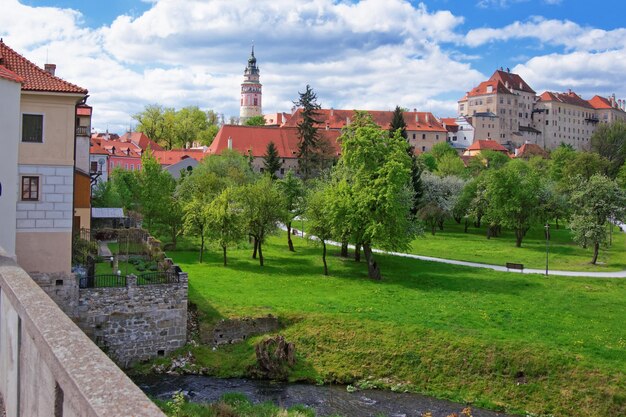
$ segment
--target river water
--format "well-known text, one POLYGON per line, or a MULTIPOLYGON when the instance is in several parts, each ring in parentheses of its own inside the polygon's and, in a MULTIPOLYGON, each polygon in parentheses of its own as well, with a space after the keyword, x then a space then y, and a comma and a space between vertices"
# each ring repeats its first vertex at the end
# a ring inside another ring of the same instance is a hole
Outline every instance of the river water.
MULTIPOLYGON (((270 401, 285 408, 298 404, 303 404, 315 410, 318 416, 326 416, 336 414, 346 417, 373 417, 382 415, 389 417, 420 417, 427 412, 431 412, 433 417, 446 417, 454 412, 460 415, 464 405, 411 393, 398 393, 382 390, 363 390, 351 393, 343 386, 321 386, 302 384, 291 384, 241 379, 223 379, 206 376, 188 375, 177 376, 167 375, 160 375, 140 379, 136 381, 140 388, 149 395, 161 399, 170 399, 175 392, 182 390, 192 402, 204 403, 215 402, 225 393, 243 393, 254 403, 270 401)), ((502 413, 472 408, 472 417, 514 417, 502 413)))

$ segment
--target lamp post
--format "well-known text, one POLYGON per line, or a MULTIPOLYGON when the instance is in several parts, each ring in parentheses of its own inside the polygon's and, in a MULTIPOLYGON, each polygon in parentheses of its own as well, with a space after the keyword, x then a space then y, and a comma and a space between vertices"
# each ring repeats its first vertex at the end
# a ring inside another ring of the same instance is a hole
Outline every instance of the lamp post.
POLYGON ((547 221, 545 225, 546 241, 546 266, 545 275, 548 276, 549 256, 549 243, 550 231, 550 227, 548 222, 547 221))

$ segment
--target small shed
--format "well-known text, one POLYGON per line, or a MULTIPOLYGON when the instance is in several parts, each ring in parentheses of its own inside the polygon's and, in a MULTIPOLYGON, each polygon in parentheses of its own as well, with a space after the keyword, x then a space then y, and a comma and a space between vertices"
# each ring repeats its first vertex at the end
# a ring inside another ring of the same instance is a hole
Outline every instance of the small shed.
POLYGON ((129 220, 124 214, 123 208, 92 208, 92 229, 96 229, 106 227, 119 228, 124 227, 128 227, 127 222, 128 224, 129 220))

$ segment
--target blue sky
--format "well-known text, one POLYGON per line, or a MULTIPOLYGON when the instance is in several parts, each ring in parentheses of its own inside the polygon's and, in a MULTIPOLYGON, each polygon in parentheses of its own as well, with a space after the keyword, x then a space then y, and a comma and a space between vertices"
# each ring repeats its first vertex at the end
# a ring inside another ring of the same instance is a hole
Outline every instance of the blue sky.
POLYGON ((94 106, 94 128, 121 132, 133 123, 131 116, 151 102, 179 108, 188 104, 215 110, 227 117, 238 114, 239 88, 251 41, 255 41, 264 92, 264 112, 288 111, 297 94, 308 83, 315 89, 322 105, 335 108, 390 109, 396 104, 445 116, 455 115, 456 99, 501 66, 521 74, 537 92, 574 90, 587 99, 596 94, 626 97, 623 76, 626 72, 626 32, 624 20, 626 1, 531 0, 434 0, 421 2, 402 0, 371 0, 349 1, 313 0, 294 2, 290 0, 150 0, 77 1, 73 0, 3 0, 0 34, 7 44, 41 66, 47 61, 57 64, 57 75, 90 89, 89 103, 94 106))

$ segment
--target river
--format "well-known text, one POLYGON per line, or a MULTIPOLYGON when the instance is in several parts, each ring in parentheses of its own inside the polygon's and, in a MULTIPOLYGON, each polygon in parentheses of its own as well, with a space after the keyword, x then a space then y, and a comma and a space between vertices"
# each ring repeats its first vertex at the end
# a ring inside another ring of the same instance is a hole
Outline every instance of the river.
MULTIPOLYGON (((244 394, 254 403, 270 401, 285 408, 298 404, 303 404, 315 410, 318 416, 326 416, 336 414, 346 417, 373 417, 382 415, 389 417, 420 417, 427 412, 431 412, 433 417, 446 417, 454 412, 460 415, 464 405, 411 393, 396 393, 384 390, 362 390, 352 393, 348 392, 345 386, 321 386, 302 384, 293 384, 241 379, 222 379, 208 376, 186 375, 179 376, 167 375, 144 377, 136 381, 140 388, 149 395, 161 399, 170 399, 175 392, 182 390, 192 402, 204 403, 215 402, 224 394, 235 392, 244 394)), ((472 408, 472 417, 514 417, 511 415, 472 408)))

